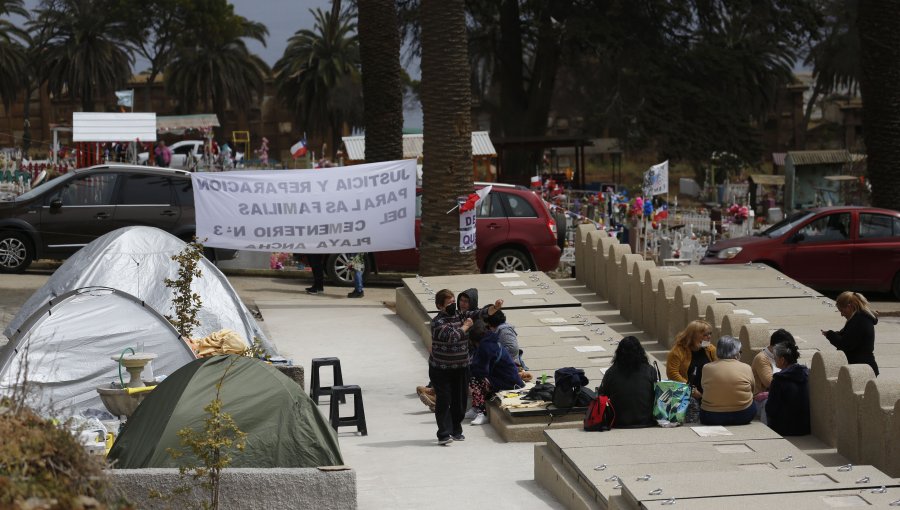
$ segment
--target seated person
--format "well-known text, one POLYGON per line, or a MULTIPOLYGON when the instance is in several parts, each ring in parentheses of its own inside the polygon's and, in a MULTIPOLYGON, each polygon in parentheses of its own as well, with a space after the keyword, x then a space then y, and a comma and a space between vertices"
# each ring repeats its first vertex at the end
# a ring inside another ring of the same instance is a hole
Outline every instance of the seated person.
POLYGON ((740 341, 730 336, 723 336, 718 340, 716 348, 718 360, 708 364, 703 368, 702 383, 703 391, 699 419, 705 425, 740 425, 749 423, 756 415, 756 407, 753 397, 755 393, 753 372, 750 366, 740 361, 741 347, 740 341))
POLYGON ((520 377, 518 369, 512 358, 499 341, 499 335, 490 324, 486 328, 476 323, 468 332, 471 341, 477 343, 477 348, 474 352, 470 366, 471 377, 469 383, 472 399, 472 409, 467 413, 467 417, 472 417, 471 425, 480 425, 487 423, 486 410, 486 401, 498 391, 514 389, 524 387, 524 383, 520 377))
POLYGON ((497 333, 501 344, 520 368, 525 368, 521 358, 521 351, 518 344, 517 334, 513 326, 507 322, 505 315, 501 313, 496 313, 485 320, 486 324, 492 328, 497 333))
POLYGON ((761 421, 766 422, 765 411, 765 402, 772 379, 773 373, 778 371, 775 361, 774 348, 777 344, 785 342, 792 344, 796 344, 793 336, 787 331, 783 329, 779 329, 772 333, 769 346, 761 350, 754 358, 751 363, 751 367, 753 372, 755 386, 757 393, 754 398, 758 405, 761 421))
POLYGON ((774 373, 778 371, 775 360, 774 349, 777 344, 782 343, 796 344, 792 334, 783 329, 779 329, 772 333, 769 346, 761 350, 754 358, 751 364, 754 376, 755 386, 758 392, 762 393, 768 391, 774 373))
POLYGON ((636 337, 629 335, 620 341, 616 349, 612 363, 605 373, 597 393, 609 397, 615 412, 614 428, 635 428, 655 426, 656 422, 651 413, 655 402, 654 385, 658 378, 657 372, 649 363, 644 349, 636 337))
POLYGON ((795 344, 787 343, 781 343, 775 346, 775 355, 777 366, 780 370, 773 377, 766 406, 769 427, 782 436, 801 435, 810 435, 810 410, 808 377, 808 368, 804 365, 798 364, 799 350, 795 344))
POLYGON ((692 388, 692 398, 699 400, 702 394, 702 375, 703 367, 708 363, 717 359, 715 347, 710 344, 709 340, 712 330, 711 325, 703 320, 694 320, 682 331, 676 337, 674 346, 667 355, 666 370, 668 379, 689 384, 692 388))

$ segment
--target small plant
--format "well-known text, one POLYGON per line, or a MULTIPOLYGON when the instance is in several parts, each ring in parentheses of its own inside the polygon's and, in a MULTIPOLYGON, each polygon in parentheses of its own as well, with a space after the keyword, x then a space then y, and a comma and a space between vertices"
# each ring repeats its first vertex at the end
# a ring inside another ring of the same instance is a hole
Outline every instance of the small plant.
POLYGON ((270 356, 265 348, 262 344, 261 340, 258 336, 254 336, 253 339, 252 345, 245 350, 243 354, 244 356, 266 360, 270 359, 270 356))
POLYGON ((195 327, 200 325, 197 315, 202 305, 201 298, 199 294, 192 291, 191 286, 194 279, 202 276, 202 272, 198 266, 199 262, 203 255, 203 243, 195 238, 177 255, 173 255, 171 259, 179 264, 178 278, 174 280, 167 278, 163 281, 166 287, 173 289, 174 316, 166 315, 166 319, 171 323, 183 338, 189 339, 195 327))
MULTIPOLYGON (((227 374, 239 357, 234 356, 216 386, 216 397, 204 408, 209 416, 204 422, 204 427, 201 432, 188 427, 179 430, 177 434, 181 439, 180 443, 203 465, 196 466, 189 463, 179 467, 179 471, 182 476, 189 475, 195 480, 203 480, 200 486, 208 492, 209 499, 201 504, 202 509, 218 509, 221 473, 232 461, 231 454, 235 451, 242 452, 245 447, 246 433, 242 432, 228 413, 222 411, 223 404, 220 395, 227 374)), ((184 451, 170 448, 166 450, 173 459, 178 459, 184 456, 184 451)), ((176 492, 186 492, 190 489, 181 488, 176 492)))

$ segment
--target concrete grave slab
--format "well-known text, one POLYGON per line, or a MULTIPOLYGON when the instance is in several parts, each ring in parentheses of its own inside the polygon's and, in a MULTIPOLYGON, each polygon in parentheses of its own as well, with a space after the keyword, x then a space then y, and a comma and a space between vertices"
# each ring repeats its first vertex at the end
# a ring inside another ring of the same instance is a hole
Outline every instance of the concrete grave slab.
POLYGON ((854 463, 861 463, 860 412, 864 391, 867 383, 875 377, 873 370, 867 365, 851 364, 841 366, 838 373, 835 395, 835 410, 841 410, 835 413, 837 430, 837 448, 839 453, 854 463))
POLYGON ((615 304, 623 317, 630 320, 632 318, 631 297, 632 288, 631 283, 632 273, 635 269, 635 265, 639 262, 644 261, 644 257, 639 254, 625 254, 621 256, 619 263, 619 270, 616 274, 616 279, 614 284, 616 295, 615 304))
POLYGON ((711 472, 703 476, 703 483, 696 483, 696 475, 686 474, 668 474, 656 476, 646 481, 629 478, 623 480, 622 494, 632 505, 643 505, 651 501, 662 501, 674 499, 683 504, 701 498, 731 497, 745 495, 778 494, 809 494, 824 490, 847 490, 864 491, 884 487, 897 487, 895 481, 872 466, 854 466, 853 471, 840 471, 834 468, 825 468, 797 470, 775 470, 755 472, 752 477, 740 472, 711 472))
POLYGON ((872 465, 887 472, 890 468, 887 460, 887 452, 897 450, 891 443, 900 441, 900 437, 891 436, 891 423, 895 404, 900 400, 900 378, 885 375, 868 381, 865 387, 864 394, 860 407, 859 425, 860 443, 860 456, 861 462, 872 465))
POLYGON ((847 359, 843 352, 837 351, 822 351, 813 355, 810 365, 809 379, 810 395, 810 416, 812 433, 827 445, 833 447, 837 445, 837 428, 835 416, 835 406, 837 379, 841 367, 847 364, 847 359))
MULTIPOLYGON (((855 490, 818 491, 804 493, 731 496, 703 499, 692 499, 684 501, 675 501, 676 505, 694 510, 716 510, 738 508, 789 508, 793 510, 822 510, 834 508, 860 507, 886 507, 899 496, 897 490, 892 488, 882 492, 872 492, 878 489, 871 489, 863 491, 855 490)), ((664 510, 673 508, 669 500, 643 501, 641 508, 648 510, 664 510)))
POLYGON ((606 293, 609 303, 617 308, 621 308, 619 300, 620 296, 617 287, 619 280, 619 272, 625 270, 621 265, 623 256, 627 254, 631 254, 631 249, 630 245, 624 244, 613 244, 608 249, 606 263, 606 293))
MULTIPOLYGON (((671 428, 614 429, 608 433, 600 434, 582 431, 548 431, 546 435, 548 444, 560 449, 599 446, 669 444, 699 442, 721 442, 724 437, 701 437, 689 426, 671 428)), ((782 437, 763 424, 755 420, 747 425, 726 428, 732 435, 727 437, 727 441, 735 441, 777 439, 782 437)))
POLYGON ((643 296, 643 280, 647 270, 656 267, 655 262, 643 260, 634 263, 631 276, 629 283, 631 287, 630 296, 628 304, 629 309, 628 316, 633 324, 640 328, 644 322, 642 302, 643 296))
POLYGON ((504 310, 507 321, 518 329, 519 327, 583 324, 587 320, 592 324, 603 324, 605 321, 599 317, 596 313, 590 312, 582 307, 577 306, 561 308, 517 309, 504 310))

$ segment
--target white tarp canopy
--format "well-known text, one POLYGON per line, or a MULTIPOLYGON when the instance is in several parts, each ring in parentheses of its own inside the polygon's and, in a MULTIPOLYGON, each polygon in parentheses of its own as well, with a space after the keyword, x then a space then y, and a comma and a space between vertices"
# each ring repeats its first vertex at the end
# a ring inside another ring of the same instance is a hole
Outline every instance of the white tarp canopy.
MULTIPOLYGON (((25 314, 21 312, 16 318, 22 327, 0 351, 0 392, 8 394, 23 381, 27 381, 26 392, 28 402, 38 409, 74 412, 88 408, 104 408, 95 389, 118 380, 118 365, 110 357, 119 355, 128 347, 134 348, 138 341, 143 342, 145 351, 159 355, 152 363, 155 374, 169 374, 196 358, 190 348, 163 316, 130 294, 109 288, 89 287, 68 292, 25 314)), ((123 369, 123 378, 127 384, 128 374, 123 369)))
POLYGON ((138 140, 142 142, 151 142, 157 139, 156 113, 112 113, 90 112, 73 112, 73 142, 130 142, 138 140))
MULTIPOLYGON (((134 226, 115 230, 98 238, 71 256, 50 278, 46 283, 31 296, 4 332, 7 337, 13 338, 29 316, 48 302, 74 289, 97 286, 114 288, 128 293, 149 305, 161 315, 174 315, 172 290, 163 284, 166 278, 176 279, 179 265, 170 258, 183 250, 187 243, 166 232, 152 227, 134 226)), ((224 328, 233 330, 243 337, 249 346, 257 336, 269 353, 275 356, 277 352, 226 278, 211 262, 202 257, 199 266, 203 276, 193 279, 192 290, 201 296, 202 305, 197 317, 200 323, 191 336, 199 338, 224 328)), ((108 320, 128 320, 128 316, 110 316, 108 320)))

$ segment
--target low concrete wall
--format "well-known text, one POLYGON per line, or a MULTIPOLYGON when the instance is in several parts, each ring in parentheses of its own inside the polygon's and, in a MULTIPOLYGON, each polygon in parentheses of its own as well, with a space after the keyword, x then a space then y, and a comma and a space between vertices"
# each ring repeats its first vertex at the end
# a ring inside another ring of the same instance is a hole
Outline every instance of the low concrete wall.
MULTIPOLYGON (((338 471, 324 471, 314 468, 276 468, 268 469, 237 468, 223 470, 220 493, 220 506, 224 509, 268 510, 282 508, 313 508, 317 510, 348 510, 357 508, 356 473, 350 469, 338 471)), ((195 484, 189 477, 182 477, 177 469, 128 469, 130 470, 108 470, 113 488, 118 491, 128 500, 143 509, 186 508, 206 500, 206 493, 199 488, 179 499, 168 501, 149 497, 151 490, 170 496, 178 488, 195 484)))

